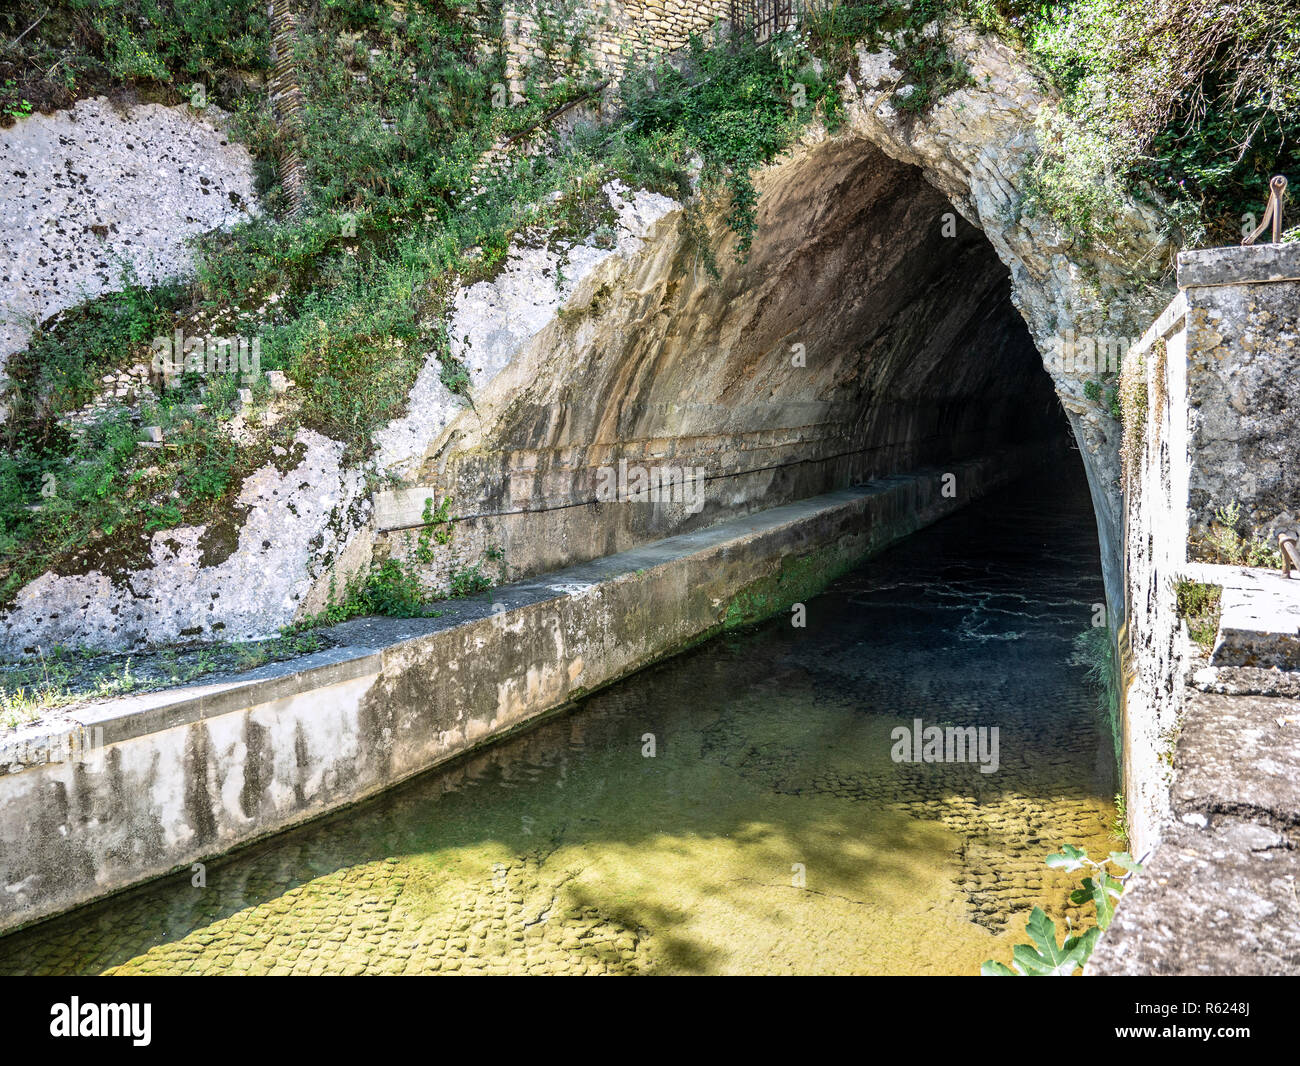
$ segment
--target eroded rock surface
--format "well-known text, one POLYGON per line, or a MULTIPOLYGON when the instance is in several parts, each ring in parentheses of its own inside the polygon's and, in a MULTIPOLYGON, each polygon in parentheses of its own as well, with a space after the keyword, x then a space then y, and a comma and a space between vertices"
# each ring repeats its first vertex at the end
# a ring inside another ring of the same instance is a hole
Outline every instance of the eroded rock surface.
POLYGON ((113 574, 101 569, 63 576, 49 571, 23 588, 0 624, 0 648, 10 655, 31 654, 39 644, 117 648, 190 639, 246 639, 271 635, 299 613, 325 558, 338 551, 369 506, 359 472, 342 468, 343 444, 303 429, 290 453, 259 469, 246 479, 233 506, 236 526, 190 526, 158 531, 149 538, 152 567, 113 574))
POLYGON ((0 280, 0 381, 9 356, 24 347, 33 328, 58 311, 122 286, 122 271, 128 263, 145 285, 186 273, 193 263, 188 239, 238 220, 256 207, 251 156, 243 146, 232 142, 224 130, 226 115, 213 105, 201 113, 185 105, 175 107, 147 104, 121 109, 103 97, 81 100, 70 110, 26 118, 0 133, 0 243, 4 264, 0 280))
MULTIPOLYGON (((448 392, 431 357, 414 385, 407 416, 379 432, 378 467, 405 478, 406 488, 377 496, 373 523, 353 527, 333 554, 314 548, 282 556, 285 588, 306 588, 297 610, 319 609, 333 580, 366 566, 373 550, 408 557, 426 500, 455 499, 455 537, 421 562, 430 589, 446 589, 454 572, 503 555, 510 579, 539 573, 864 479, 972 457, 1045 431, 1060 397, 1079 440, 1097 515, 1112 620, 1124 613, 1119 574, 1118 426, 1053 359, 1062 335, 1138 336, 1163 293, 1151 297, 1165 252, 1154 210, 1130 206, 1115 247, 1091 250, 1022 211, 1025 169, 1035 156, 1037 116, 1056 102, 1015 50, 997 41, 959 29, 953 46, 972 71, 972 85, 948 96, 923 118, 900 114, 889 101, 897 75, 890 52, 866 54, 846 82, 847 124, 834 137, 816 129, 760 177, 759 227, 747 262, 717 212, 707 221, 721 275, 715 282, 679 211, 662 197, 611 189, 622 219, 617 247, 515 248, 502 275, 458 293, 450 334, 475 386, 472 409, 448 392), (702 508, 678 499, 642 507, 597 507, 594 493, 600 471, 622 462, 705 470, 709 492, 702 508)), ((151 579, 129 574, 137 633, 177 633, 196 624, 158 588, 185 585, 196 553, 183 547, 156 555, 151 579)), ((46 575, 6 623, 22 644, 114 634, 81 592, 52 618, 31 605, 56 580, 46 575)), ((265 633, 288 620, 283 594, 231 614, 230 630, 265 633)), ((264 561, 243 534, 223 573, 233 587, 252 587, 264 561)))

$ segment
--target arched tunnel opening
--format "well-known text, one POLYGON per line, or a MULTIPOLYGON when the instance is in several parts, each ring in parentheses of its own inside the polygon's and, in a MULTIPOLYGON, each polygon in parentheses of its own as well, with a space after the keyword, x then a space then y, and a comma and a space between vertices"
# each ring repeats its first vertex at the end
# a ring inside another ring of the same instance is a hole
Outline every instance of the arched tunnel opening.
MULTIPOLYGON (((736 255, 737 238, 715 214, 705 243, 683 226, 655 236, 630 268, 593 274, 559 315, 476 401, 479 420, 428 450, 419 473, 421 484, 473 503, 474 519, 463 527, 480 541, 501 544, 515 576, 537 575, 752 512, 866 482, 1004 454, 1006 464, 1057 462, 1081 483, 1082 465, 1043 359, 1013 301, 1010 273, 989 242, 921 173, 860 139, 828 141, 764 172, 753 244, 744 258, 736 255), (707 489, 693 507, 666 500, 647 507, 600 507, 601 477, 620 464, 701 471, 707 489)), ((389 528, 400 537, 419 523, 422 487, 389 528)), ((470 363, 491 353, 466 347, 470 363)))

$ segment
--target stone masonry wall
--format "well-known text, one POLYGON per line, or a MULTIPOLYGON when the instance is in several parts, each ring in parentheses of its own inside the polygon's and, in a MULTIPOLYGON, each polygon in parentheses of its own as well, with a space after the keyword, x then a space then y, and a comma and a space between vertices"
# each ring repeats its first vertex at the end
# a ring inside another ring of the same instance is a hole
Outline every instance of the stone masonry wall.
POLYGON ((1187 501, 1190 533, 1194 538, 1206 532, 1218 509, 1233 503, 1241 504, 1242 534, 1259 533, 1275 544, 1275 533, 1300 525, 1300 477, 1295 466, 1300 452, 1300 425, 1295 418, 1295 390, 1300 377, 1300 244, 1211 249, 1180 258, 1179 284, 1183 294, 1188 357, 1189 443, 1192 450, 1187 501))
POLYGON ((1188 561, 1216 507, 1241 502, 1244 534, 1293 521, 1300 485, 1282 457, 1296 454, 1297 426, 1287 415, 1282 383, 1295 374, 1300 248, 1267 246, 1191 251, 1178 256, 1179 294, 1126 357, 1125 375, 1143 383, 1147 401, 1129 405, 1130 443, 1124 478, 1126 623, 1121 635, 1123 670, 1124 781, 1133 854, 1149 859, 1088 969, 1097 973, 1294 973, 1300 940, 1275 937, 1269 915, 1286 905, 1300 866, 1296 859, 1295 740, 1285 732, 1300 682, 1294 673, 1257 669, 1195 669, 1203 661, 1177 612, 1176 585, 1184 577, 1200 579, 1206 569, 1188 561))
POLYGON ((1122 642, 1125 655, 1124 778, 1131 832, 1138 852, 1157 843, 1167 814, 1173 744, 1183 703, 1188 644, 1176 612, 1174 588, 1219 508, 1240 503, 1243 536, 1296 526, 1300 484, 1293 464, 1300 445, 1300 427, 1289 412, 1288 384, 1300 374, 1300 246, 1267 245, 1192 251, 1178 256, 1179 294, 1126 356, 1126 372, 1142 380, 1146 407, 1128 412, 1142 421, 1124 476, 1126 517, 1125 555, 1126 627, 1122 642))
POLYGON ((507 55, 507 84, 513 104, 521 101, 529 70, 545 62, 560 70, 575 69, 579 66, 575 40, 585 46, 595 70, 617 82, 633 61, 642 61, 654 55, 670 53, 686 45, 692 34, 702 34, 730 12, 730 0, 629 0, 590 6, 566 0, 515 0, 503 10, 503 33, 507 55))

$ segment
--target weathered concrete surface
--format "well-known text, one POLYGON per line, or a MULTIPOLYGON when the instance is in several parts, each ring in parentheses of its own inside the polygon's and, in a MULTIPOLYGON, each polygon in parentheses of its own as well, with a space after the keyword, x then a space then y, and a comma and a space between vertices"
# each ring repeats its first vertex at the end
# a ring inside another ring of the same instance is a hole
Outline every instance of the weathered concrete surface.
POLYGON ((442 618, 350 624, 339 633, 345 646, 302 663, 276 664, 236 681, 121 700, 73 713, 59 734, 78 734, 75 742, 40 728, 13 736, 0 753, 11 770, 0 780, 0 929, 23 924, 229 849, 383 790, 700 639, 803 600, 866 556, 1004 482, 1042 457, 1024 448, 955 467, 960 496, 945 495, 943 470, 890 478, 679 536, 449 606, 442 618), (72 744, 80 757, 48 761, 72 744))
POLYGON ((1300 711, 1300 702, 1286 699, 1197 693, 1190 697, 1174 758, 1173 821, 1144 871, 1127 890, 1088 967, 1089 974, 1276 975, 1300 973, 1300 711))
POLYGON ((1273 698, 1197 693, 1191 697, 1176 751, 1172 802, 1175 817, 1190 825, 1199 822, 1201 816, 1232 815, 1288 831, 1300 825, 1300 719, 1300 702, 1273 698))
POLYGON ((1177 281, 1180 289, 1294 281, 1300 281, 1300 244, 1259 244, 1252 246, 1234 246, 1192 250, 1179 254, 1177 261, 1177 281))
POLYGON ((187 105, 172 107, 150 104, 121 109, 101 97, 82 100, 69 110, 22 119, 0 133, 0 242, 5 264, 0 277, 0 384, 8 357, 25 346, 32 329, 59 310, 120 287, 122 266, 129 263, 144 284, 187 273, 192 263, 188 239, 238 220, 256 209, 252 160, 244 146, 232 143, 224 130, 226 115, 213 105, 199 113, 187 105))

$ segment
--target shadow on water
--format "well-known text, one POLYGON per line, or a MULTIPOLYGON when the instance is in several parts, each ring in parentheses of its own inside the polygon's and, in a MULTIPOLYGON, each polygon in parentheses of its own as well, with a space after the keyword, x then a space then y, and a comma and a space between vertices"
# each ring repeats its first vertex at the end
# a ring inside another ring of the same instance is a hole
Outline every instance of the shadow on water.
POLYGON ((1058 480, 1023 484, 980 502, 865 564, 809 604, 803 629, 784 616, 697 647, 587 699, 575 710, 371 801, 210 865, 200 888, 187 871, 0 940, 0 973, 205 972, 974 972, 985 957, 1007 955, 1031 906, 1069 915, 1068 880, 1045 869, 1042 856, 1067 841, 1108 851, 1113 769, 1081 668, 1069 664, 1071 644, 1103 597, 1087 488, 1058 480), (983 774, 978 764, 894 762, 892 731, 917 719, 928 725, 998 727, 998 770, 983 774))

